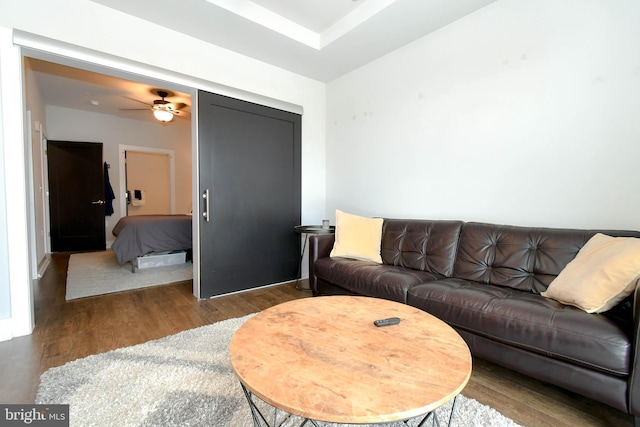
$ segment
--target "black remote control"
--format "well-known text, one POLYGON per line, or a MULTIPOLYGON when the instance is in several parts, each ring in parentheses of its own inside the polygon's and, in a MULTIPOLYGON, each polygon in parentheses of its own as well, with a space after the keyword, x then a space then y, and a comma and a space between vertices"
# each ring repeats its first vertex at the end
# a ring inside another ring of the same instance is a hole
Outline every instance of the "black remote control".
POLYGON ((391 317, 393 318, 389 318, 377 320, 373 322, 375 326, 380 327, 386 326, 395 325, 400 323, 400 318, 396 317, 391 317))

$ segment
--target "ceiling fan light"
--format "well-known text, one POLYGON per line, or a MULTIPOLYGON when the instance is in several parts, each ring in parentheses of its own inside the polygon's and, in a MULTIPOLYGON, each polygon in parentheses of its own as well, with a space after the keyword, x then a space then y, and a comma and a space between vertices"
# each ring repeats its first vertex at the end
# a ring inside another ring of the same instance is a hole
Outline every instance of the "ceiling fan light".
POLYGON ((172 121, 174 115, 170 112, 165 110, 155 109, 153 113, 156 119, 162 122, 168 122, 172 121))

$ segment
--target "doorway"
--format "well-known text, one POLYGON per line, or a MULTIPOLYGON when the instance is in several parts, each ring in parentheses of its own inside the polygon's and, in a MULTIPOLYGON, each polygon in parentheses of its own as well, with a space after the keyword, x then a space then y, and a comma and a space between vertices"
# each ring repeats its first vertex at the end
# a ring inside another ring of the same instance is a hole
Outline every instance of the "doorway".
POLYGON ((125 165, 124 169, 126 185, 126 202, 127 216, 162 214, 173 214, 172 203, 173 196, 172 185, 173 177, 171 171, 172 154, 160 152, 125 150, 125 165))
POLYGON ((126 201, 120 205, 120 216, 151 214, 176 214, 176 199, 175 195, 176 189, 175 154, 174 150, 149 147, 125 145, 119 145, 119 186, 122 190, 126 201), (135 194, 135 189, 144 191, 144 204, 138 203, 134 207, 130 204, 135 194), (162 182, 159 186, 151 180, 156 179, 162 182), (151 204, 151 209, 147 209, 147 203, 151 204), (160 209, 167 209, 166 212, 159 212, 160 209), (156 199, 162 199, 158 204, 156 199))
MULTIPOLYGON (((222 93, 231 96, 286 111, 296 112, 302 115, 303 108, 299 105, 199 78, 99 52, 78 47, 56 40, 15 29, 11 37, 5 37, 15 54, 11 61, 4 61, 2 65, 5 77, 14 77, 16 81, 23 81, 22 64, 25 58, 35 58, 112 76, 132 80, 139 80, 143 78, 145 82, 158 87, 166 87, 190 94, 193 98, 193 112, 197 111, 196 88, 222 93)), ((11 279, 10 284, 12 298, 25 303, 15 304, 15 331, 31 331, 33 326, 33 308, 30 288, 24 287, 22 281, 11 279)), ((197 124, 195 119, 191 126, 194 167, 191 178, 193 183, 193 201, 200 197, 197 185, 198 171, 196 166, 198 138, 197 133, 197 124)), ((23 123, 24 119, 19 112, 13 115, 4 133, 15 137, 19 141, 22 135, 22 129, 30 124, 23 123)), ((23 87, 3 94, 3 99, 14 100, 7 104, 24 105, 24 86, 23 87)), ((19 238, 9 237, 17 253, 28 253, 27 243, 21 243, 19 238)), ((20 265, 15 268, 13 276, 21 278, 30 276, 26 267, 20 265)), ((194 271, 194 294, 199 297, 200 288, 198 271, 194 271)), ((194 245, 198 244, 199 235, 198 222, 194 220, 194 245)), ((193 203, 194 218, 201 214, 199 203, 193 203)), ((20 173, 22 162, 17 154, 14 157, 16 167, 20 173)), ((33 215, 33 207, 26 205, 29 215, 33 215)), ((16 197, 22 206, 27 204, 20 197, 16 197)), ((14 208, 13 214, 24 208, 14 208)), ((29 234, 35 230, 27 230, 29 234)), ((123 197, 121 193, 116 197, 123 197)))

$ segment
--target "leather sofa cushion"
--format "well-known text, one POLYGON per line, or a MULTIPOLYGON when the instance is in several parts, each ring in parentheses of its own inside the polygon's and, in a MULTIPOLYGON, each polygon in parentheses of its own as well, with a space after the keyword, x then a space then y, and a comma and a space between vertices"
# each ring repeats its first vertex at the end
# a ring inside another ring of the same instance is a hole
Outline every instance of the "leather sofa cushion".
POLYGON ((461 221, 385 219, 382 232, 381 253, 384 264, 396 266, 433 273, 447 277, 451 277, 461 228, 463 223, 461 221))
POLYGON ((628 375, 632 350, 629 337, 623 326, 604 315, 587 313, 574 307, 564 305, 536 294, 518 291, 507 287, 490 285, 464 280, 449 278, 412 287, 408 292, 407 303, 433 314, 454 327, 547 356, 567 361, 614 375, 628 375))
POLYGON ((362 295, 392 300, 403 303, 407 302, 407 292, 410 287, 442 278, 444 276, 418 270, 410 270, 402 267, 380 264, 372 262, 340 257, 325 257, 317 260, 314 266, 316 278, 331 284, 337 284, 348 291, 362 295))

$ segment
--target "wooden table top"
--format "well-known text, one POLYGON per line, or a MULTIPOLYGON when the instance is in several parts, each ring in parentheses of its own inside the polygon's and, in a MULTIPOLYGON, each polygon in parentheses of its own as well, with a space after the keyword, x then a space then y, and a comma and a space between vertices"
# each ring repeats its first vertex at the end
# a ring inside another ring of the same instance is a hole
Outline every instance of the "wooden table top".
POLYGON ((471 376, 472 359, 467 345, 454 329, 432 315, 407 305, 376 298, 348 296, 325 296, 290 301, 260 312, 240 327, 231 340, 230 355, 232 366, 240 380, 249 391, 268 403, 285 411, 311 419, 329 422, 362 424, 401 420, 423 415, 449 401, 462 391, 471 376), (398 325, 375 327, 373 320, 397 316, 402 320, 398 325))

